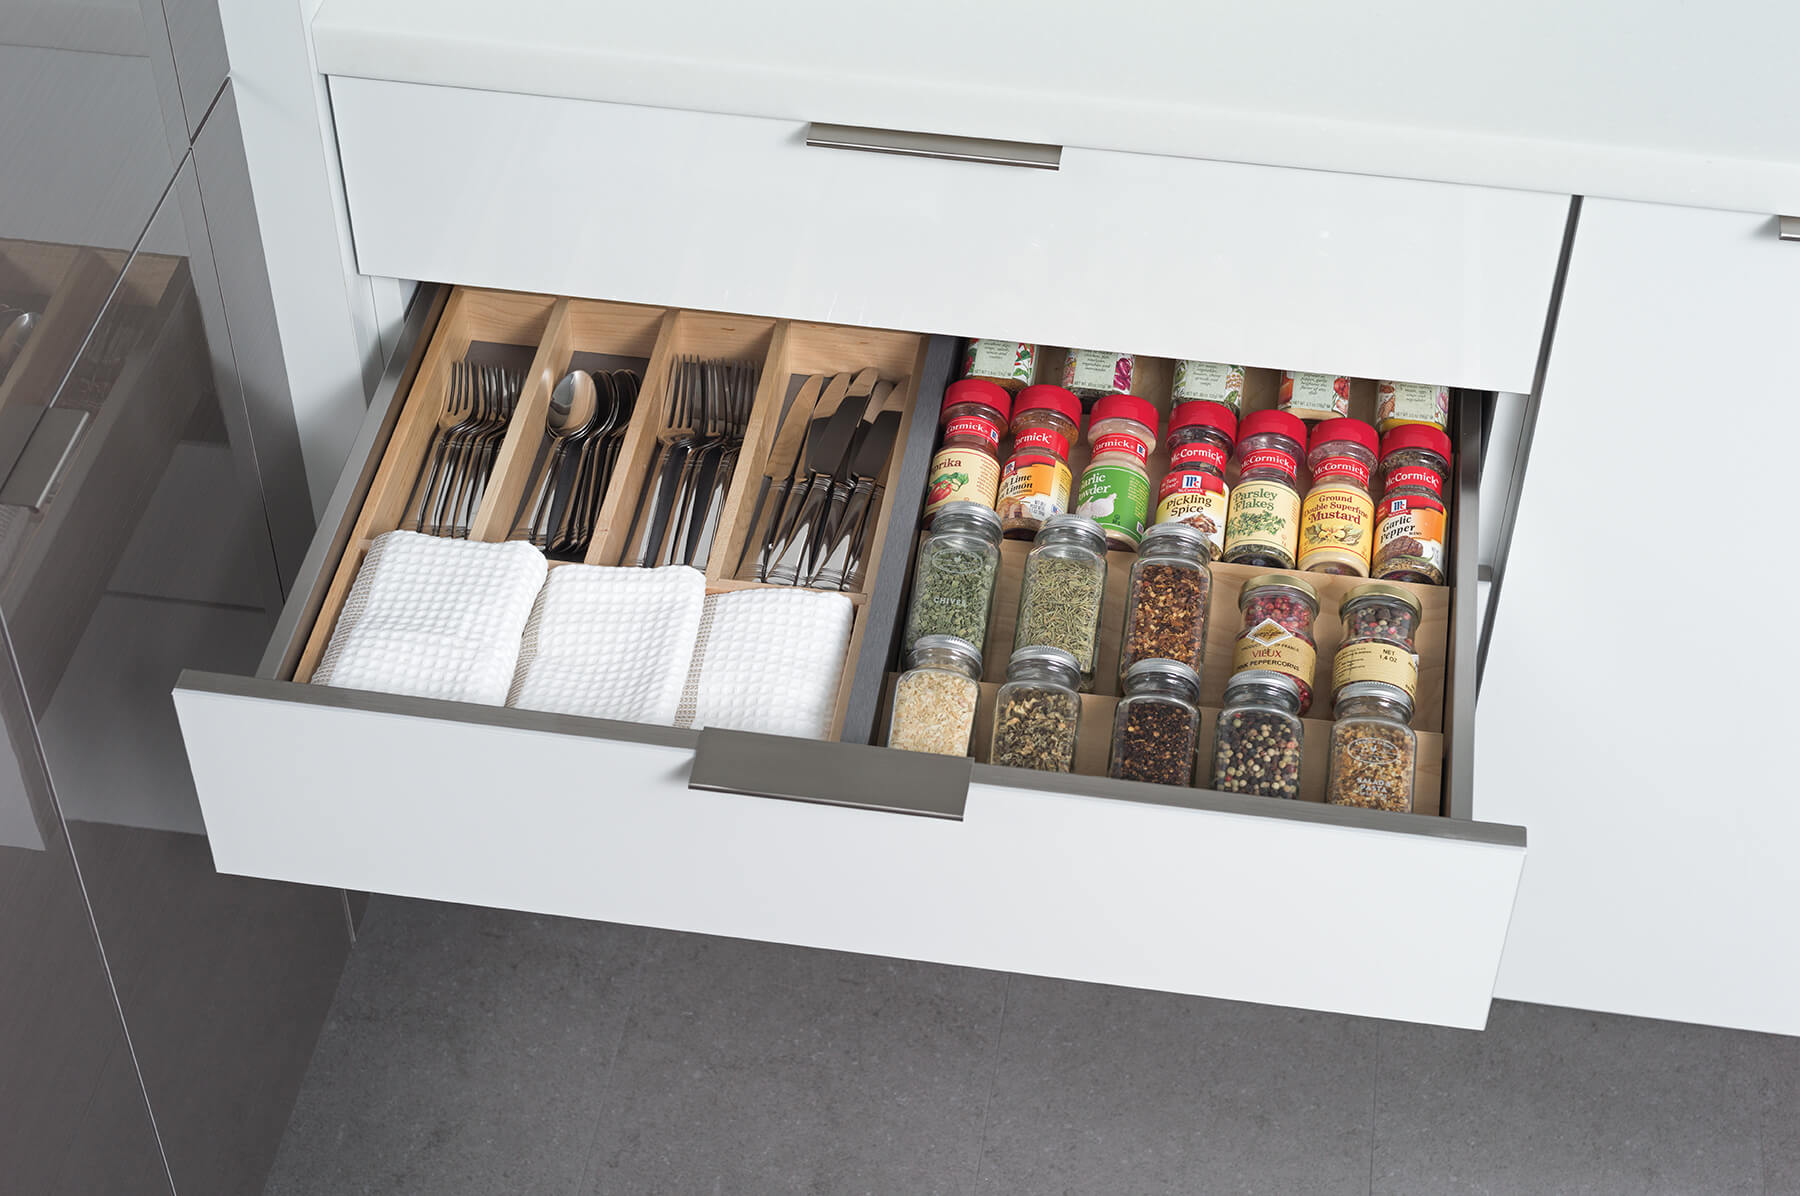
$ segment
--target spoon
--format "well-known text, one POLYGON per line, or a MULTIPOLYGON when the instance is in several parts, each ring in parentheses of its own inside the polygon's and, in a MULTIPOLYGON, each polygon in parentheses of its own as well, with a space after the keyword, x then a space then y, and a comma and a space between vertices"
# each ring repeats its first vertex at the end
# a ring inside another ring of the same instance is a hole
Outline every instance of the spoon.
POLYGON ((15 362, 28 338, 41 318, 35 312, 20 312, 0 333, 0 377, 4 376, 15 362))
POLYGON ((593 416, 598 402, 597 388, 591 375, 584 370, 574 369, 565 374, 552 389, 547 417, 547 428, 550 437, 549 462, 540 480, 531 523, 534 543, 539 540, 538 528, 550 504, 559 467, 569 438, 579 432, 593 416))

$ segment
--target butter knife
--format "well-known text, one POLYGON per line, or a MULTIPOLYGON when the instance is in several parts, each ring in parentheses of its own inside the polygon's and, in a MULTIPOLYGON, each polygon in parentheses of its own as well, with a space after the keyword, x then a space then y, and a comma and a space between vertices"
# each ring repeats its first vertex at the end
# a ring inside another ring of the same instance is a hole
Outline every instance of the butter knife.
POLYGON ((741 574, 753 545, 759 548, 757 571, 759 576, 766 572, 768 558, 772 555, 777 526, 788 493, 813 411, 827 380, 826 375, 812 375, 806 379, 790 404, 771 448, 733 576, 741 574), (763 506, 773 490, 773 505, 767 527, 762 526, 763 506))
MULTIPOLYGON (((845 388, 845 397, 828 416, 814 415, 806 447, 806 490, 798 511, 766 579, 773 584, 799 584, 805 555, 820 530, 829 503, 833 477, 842 466, 868 401, 867 392, 860 396, 849 396, 850 378, 841 374, 833 384, 833 390, 841 381, 845 388)), ((796 491, 790 491, 789 506, 793 505, 796 491)), ((827 401, 822 398, 818 410, 823 410, 827 401)))

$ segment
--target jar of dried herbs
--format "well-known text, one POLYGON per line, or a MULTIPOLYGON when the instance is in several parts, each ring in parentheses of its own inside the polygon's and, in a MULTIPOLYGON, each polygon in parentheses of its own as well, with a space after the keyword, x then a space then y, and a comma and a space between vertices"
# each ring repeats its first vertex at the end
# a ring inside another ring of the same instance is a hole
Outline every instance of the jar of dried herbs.
POLYGON ((1342 418, 1323 421, 1314 428, 1308 460, 1313 480, 1301 509, 1298 568, 1303 571, 1360 577, 1368 575, 1373 538, 1374 504, 1368 488, 1378 443, 1374 428, 1359 419, 1342 418))
POLYGON ((896 681, 887 740, 888 746, 902 750, 957 756, 969 754, 979 694, 979 677, 983 658, 974 645, 950 635, 922 636, 907 655, 907 670, 896 681))
POLYGON ((1081 397, 1085 406, 1091 406, 1096 400, 1115 394, 1127 394, 1133 389, 1137 364, 1135 355, 1096 350, 1070 349, 1065 358, 1061 380, 1063 387, 1081 397))
POLYGON ((1105 536, 1097 522, 1084 516, 1071 514, 1053 517, 1045 523, 1026 559, 1015 629, 1014 650, 1044 644, 1068 652, 1076 662, 1082 690, 1091 688, 1105 588, 1107 565, 1105 536))
POLYGON ((1448 386, 1382 380, 1378 382, 1376 396, 1376 420, 1379 431, 1385 434, 1401 426, 1417 425, 1433 427, 1441 431, 1447 429, 1450 405, 1450 394, 1448 386))
POLYGON ((1047 518, 1068 511, 1073 481, 1068 461, 1069 448, 1079 438, 1080 400, 1062 387, 1045 384, 1027 387, 1015 400, 1011 424, 1012 448, 1001 474, 997 508, 1001 516, 1003 534, 1010 538, 1032 539, 1047 518))
POLYGON ((1177 406, 1170 420, 1169 442, 1170 466, 1160 486, 1154 521, 1158 524, 1179 521, 1195 527, 1207 537, 1209 559, 1216 559, 1223 550, 1229 491, 1226 484, 1226 470, 1236 439, 1237 419, 1229 408, 1212 402, 1186 402, 1177 406))
POLYGON ((1066 773, 1073 768, 1080 723, 1079 670, 1074 656, 1059 648, 1043 645, 1016 649, 1008 664, 1007 679, 996 696, 989 764, 1066 773))
POLYGON ((1380 682, 1364 682, 1346 687, 1337 697, 1329 754, 1326 793, 1327 803, 1411 813, 1417 756, 1417 737, 1409 725, 1413 710, 1412 701, 1401 688, 1380 682))
POLYGON ((1094 404, 1089 428, 1090 460, 1082 475, 1076 499, 1076 511, 1099 522, 1109 543, 1121 549, 1135 549, 1150 516, 1150 485, 1146 463, 1155 446, 1159 414, 1153 403, 1128 395, 1112 395, 1094 404))
POLYGON ((1378 581, 1361 584, 1348 592, 1338 607, 1344 635, 1333 661, 1332 676, 1334 700, 1349 686, 1366 681, 1382 681, 1404 690, 1410 700, 1416 701, 1418 670, 1415 636, 1423 608, 1416 597, 1399 585, 1378 581))
POLYGON ((994 382, 978 379, 964 379, 948 386, 942 408, 940 447, 930 463, 922 526, 930 526, 940 508, 954 501, 974 501, 991 508, 995 503, 1001 468, 998 449, 1006 430, 1012 402, 1011 394, 994 382))
POLYGON ((1290 413, 1304 419, 1324 419, 1347 416, 1350 410, 1351 382, 1350 377, 1288 371, 1283 373, 1279 389, 1279 406, 1281 411, 1290 413))
POLYGON ((994 382, 1014 394, 1031 384, 1035 371, 1037 346, 1029 343, 986 339, 970 339, 965 349, 962 374, 966 378, 976 378, 994 382))
POLYGON ((1445 432, 1425 425, 1405 425, 1388 433, 1382 438, 1379 471, 1382 498, 1376 508, 1372 576, 1379 579, 1430 585, 1443 584, 1446 574, 1446 510, 1442 495, 1450 469, 1451 443, 1445 432))
POLYGON ((1239 602, 1243 626, 1234 648, 1234 673, 1250 670, 1273 670, 1294 678, 1299 690, 1299 712, 1303 714, 1310 708, 1316 652, 1313 624, 1318 612, 1318 597, 1313 587, 1301 579, 1281 574, 1267 574, 1248 580, 1240 592, 1239 602))
POLYGON ((1221 405, 1229 409, 1235 418, 1240 413, 1246 377, 1244 366, 1189 359, 1175 361, 1172 398, 1177 405, 1188 402, 1207 402, 1221 405))
POLYGON ((1137 661, 1126 673, 1114 722, 1109 771, 1111 778, 1170 785, 1191 785, 1200 720, 1198 705, 1200 682, 1198 672, 1182 661, 1153 658, 1137 661))
POLYGON ((1235 454, 1239 480, 1229 495, 1222 560, 1230 563, 1279 568, 1294 568, 1301 502, 1298 486, 1298 469, 1306 438, 1305 425, 1297 418, 1281 411, 1252 412, 1242 423, 1235 454))
POLYGON ((922 537, 918 550, 901 649, 910 650, 923 637, 951 635, 974 645, 978 652, 984 648, 999 560, 1001 520, 996 511, 977 502, 953 502, 941 508, 930 530, 922 537))
POLYGON ((1300 795, 1303 736, 1299 687, 1292 676, 1270 670, 1250 670, 1233 674, 1226 686, 1223 706, 1216 725, 1213 752, 1212 788, 1218 791, 1296 800, 1300 795))
POLYGON ((1165 658, 1182 662, 1197 673, 1202 669, 1212 580, 1205 537, 1196 529, 1184 523, 1159 524, 1147 532, 1130 571, 1121 644, 1120 689, 1130 668, 1142 659, 1165 658))

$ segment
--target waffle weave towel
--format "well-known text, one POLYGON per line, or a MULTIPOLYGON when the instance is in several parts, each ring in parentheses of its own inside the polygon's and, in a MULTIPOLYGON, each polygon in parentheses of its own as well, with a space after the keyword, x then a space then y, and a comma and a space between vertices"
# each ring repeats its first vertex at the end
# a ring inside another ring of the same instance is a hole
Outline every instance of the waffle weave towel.
POLYGON ((681 725, 724 728, 819 739, 829 736, 855 608, 845 595, 773 588, 732 592, 709 597, 681 725))

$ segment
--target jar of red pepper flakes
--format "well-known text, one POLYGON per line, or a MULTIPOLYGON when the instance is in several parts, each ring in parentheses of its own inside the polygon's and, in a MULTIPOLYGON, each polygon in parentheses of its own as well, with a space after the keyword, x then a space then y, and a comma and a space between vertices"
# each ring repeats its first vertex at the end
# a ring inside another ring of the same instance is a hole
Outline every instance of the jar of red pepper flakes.
POLYGON ((1239 598, 1243 626, 1235 645, 1233 673, 1264 669, 1286 674, 1294 679, 1300 688, 1300 713, 1304 715, 1311 706, 1317 650, 1313 627, 1319 608, 1317 592, 1309 583, 1285 574, 1264 574, 1246 581, 1239 598))
POLYGON ((1374 428, 1359 419, 1341 418, 1322 421, 1313 430, 1308 460, 1313 479, 1301 509, 1298 568, 1303 571, 1352 576, 1368 576, 1374 532, 1374 503, 1369 490, 1370 477, 1377 458, 1378 438, 1374 428))
POLYGON ((1379 472, 1382 497, 1376 508, 1372 575, 1375 579, 1430 585, 1442 585, 1446 576, 1446 511, 1442 496, 1450 468, 1451 442, 1445 433, 1429 425, 1404 425, 1382 438, 1379 472))
POLYGON ((1073 478, 1068 462, 1069 449, 1078 437, 1082 409, 1079 398, 1060 386, 1041 384, 1028 387, 1016 398, 1011 421, 1012 449, 1001 472, 997 508, 1006 537, 1032 539, 1047 519, 1069 510, 1073 478))
POLYGON ((966 379, 951 384, 946 391, 941 417, 941 444, 929 467, 927 497, 920 524, 928 528, 937 511, 950 502, 971 501, 994 508, 1001 469, 999 446, 1006 429, 1012 401, 1009 393, 994 381, 966 379))
POLYGON ((1229 407, 1210 401, 1191 401, 1178 404, 1171 419, 1168 440, 1170 455, 1169 468, 1161 483, 1154 522, 1158 525, 1177 522, 1192 526, 1206 538, 1208 558, 1216 561, 1222 553, 1229 495, 1225 471, 1236 441, 1237 419, 1229 407))

